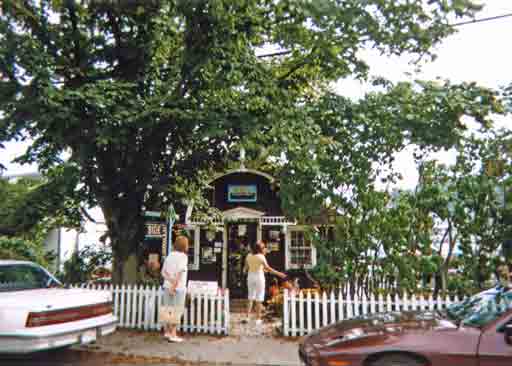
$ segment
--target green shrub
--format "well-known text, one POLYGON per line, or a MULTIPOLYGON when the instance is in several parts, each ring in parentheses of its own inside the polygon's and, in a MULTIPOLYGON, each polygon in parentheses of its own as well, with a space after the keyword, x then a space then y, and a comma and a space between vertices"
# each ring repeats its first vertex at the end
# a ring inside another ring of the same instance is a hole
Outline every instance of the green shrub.
POLYGON ((0 236, 0 259, 25 260, 37 263, 46 268, 55 258, 54 252, 45 252, 43 245, 41 243, 25 238, 0 236))
POLYGON ((57 274, 58 279, 66 284, 72 284, 85 283, 92 280, 92 275, 94 270, 104 267, 110 264, 112 260, 112 255, 110 248, 104 247, 97 248, 93 246, 88 246, 83 249, 73 253, 70 259, 65 262, 63 266, 63 270, 57 274))

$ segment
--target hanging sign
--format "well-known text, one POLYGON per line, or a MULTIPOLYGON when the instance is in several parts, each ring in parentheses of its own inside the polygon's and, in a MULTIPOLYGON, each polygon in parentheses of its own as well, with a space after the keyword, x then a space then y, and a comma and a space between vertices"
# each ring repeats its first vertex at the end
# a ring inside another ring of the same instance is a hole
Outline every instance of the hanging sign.
POLYGON ((257 185, 228 185, 228 202, 257 202, 257 185))

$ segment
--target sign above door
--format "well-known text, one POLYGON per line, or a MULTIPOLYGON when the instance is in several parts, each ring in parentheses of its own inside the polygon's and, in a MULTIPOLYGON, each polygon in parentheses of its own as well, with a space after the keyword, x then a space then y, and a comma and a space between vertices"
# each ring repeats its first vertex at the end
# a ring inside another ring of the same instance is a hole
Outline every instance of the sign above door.
POLYGON ((257 185, 228 185, 228 202, 257 202, 257 185))

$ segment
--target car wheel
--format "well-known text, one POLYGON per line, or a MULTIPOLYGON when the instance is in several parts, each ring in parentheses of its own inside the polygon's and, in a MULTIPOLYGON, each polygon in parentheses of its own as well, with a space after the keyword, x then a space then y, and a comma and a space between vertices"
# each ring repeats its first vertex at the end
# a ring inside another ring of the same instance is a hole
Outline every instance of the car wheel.
POLYGON ((387 354, 372 358, 366 364, 366 366, 428 366, 428 363, 421 359, 420 358, 405 354, 400 354, 387 354))

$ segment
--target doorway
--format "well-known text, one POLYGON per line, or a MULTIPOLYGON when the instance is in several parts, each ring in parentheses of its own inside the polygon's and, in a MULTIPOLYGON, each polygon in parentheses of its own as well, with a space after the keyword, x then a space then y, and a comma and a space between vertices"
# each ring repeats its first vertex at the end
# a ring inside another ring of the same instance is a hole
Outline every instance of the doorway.
POLYGON ((250 244, 257 241, 257 236, 258 224, 254 222, 235 223, 237 222, 227 224, 227 287, 230 289, 230 298, 247 298, 247 292, 246 275, 243 271, 246 256, 250 251, 250 244))

